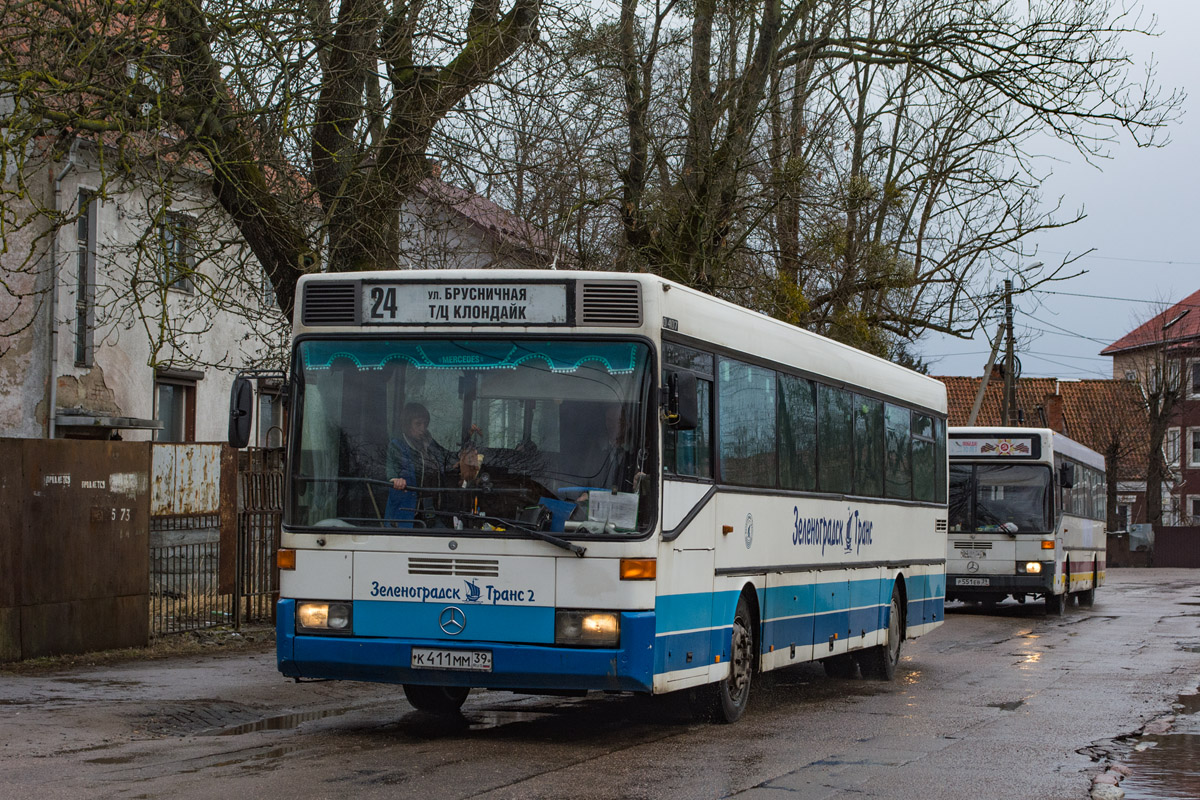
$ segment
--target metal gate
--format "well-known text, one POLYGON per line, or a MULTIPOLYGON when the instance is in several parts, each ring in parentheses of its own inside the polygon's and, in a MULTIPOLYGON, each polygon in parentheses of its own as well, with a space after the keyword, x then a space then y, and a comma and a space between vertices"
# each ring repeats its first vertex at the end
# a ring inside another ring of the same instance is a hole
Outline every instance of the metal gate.
POLYGON ((150 633, 157 636, 232 624, 237 629, 244 623, 273 621, 278 585, 275 560, 282 514, 283 448, 235 450, 224 444, 155 444, 153 477, 154 501, 151 520, 150 573, 151 594, 150 633))
POLYGON ((239 627, 242 622, 273 621, 279 586, 275 560, 279 542, 284 492, 284 448, 250 448, 237 453, 237 538, 234 595, 234 624, 239 627))

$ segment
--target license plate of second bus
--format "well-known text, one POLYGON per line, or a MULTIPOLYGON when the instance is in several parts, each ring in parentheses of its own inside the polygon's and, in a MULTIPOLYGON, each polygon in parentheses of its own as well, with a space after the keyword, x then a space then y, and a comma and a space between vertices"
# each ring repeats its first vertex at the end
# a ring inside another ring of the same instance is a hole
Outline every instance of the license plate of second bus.
POLYGON ((492 652, 487 650, 461 650, 426 648, 413 648, 411 656, 411 668, 477 671, 492 672, 492 652))
POLYGON ((985 587, 990 585, 990 578, 956 578, 956 585, 961 586, 968 586, 985 587))

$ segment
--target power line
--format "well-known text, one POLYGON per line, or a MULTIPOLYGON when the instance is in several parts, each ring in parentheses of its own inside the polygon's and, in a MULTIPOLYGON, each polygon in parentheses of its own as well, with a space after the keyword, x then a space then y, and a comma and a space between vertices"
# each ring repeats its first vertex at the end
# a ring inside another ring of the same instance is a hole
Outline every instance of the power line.
POLYGON ((1142 300, 1126 297, 1119 297, 1079 293, 1066 292, 1040 289, 1032 289, 1029 293, 1078 297, 1088 299, 1093 299, 1110 300, 1131 303, 1160 304, 1167 305, 1172 308, 1179 306, 1187 308, 1198 308, 1200 305, 1179 303, 1171 303, 1170 301, 1156 300, 1142 300))
MULTIPOLYGON (((1078 259, 1089 258, 1099 260, 1170 265, 1200 265, 1200 262, 1192 261, 1139 259, 1135 258, 1102 256, 1087 254, 1077 256, 1078 259)), ((1040 252, 1056 255, 1071 256, 1070 252, 1046 250, 1040 250, 1040 252)))

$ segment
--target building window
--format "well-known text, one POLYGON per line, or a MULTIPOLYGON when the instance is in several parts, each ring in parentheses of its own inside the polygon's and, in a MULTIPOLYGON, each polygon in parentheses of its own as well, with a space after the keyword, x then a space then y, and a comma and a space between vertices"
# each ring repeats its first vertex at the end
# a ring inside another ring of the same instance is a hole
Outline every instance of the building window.
POLYGON ((195 223, 189 216, 175 212, 166 212, 157 227, 160 250, 160 260, 163 282, 170 288, 192 294, 194 285, 192 277, 194 272, 196 235, 195 223))
POLYGON ((197 382, 204 373, 190 370, 158 370, 154 386, 155 398, 155 417, 164 425, 156 434, 156 442, 196 442, 196 392, 197 382))
POLYGON ((1175 427, 1167 429, 1164 440, 1163 453, 1165 461, 1168 467, 1179 467, 1180 463, 1180 428, 1175 427))
POLYGON ((76 223, 77 243, 77 258, 74 337, 75 365, 79 367, 92 367, 94 358, 95 286, 96 256, 99 203, 95 201, 94 195, 90 190, 81 189, 78 193, 78 215, 76 223))
POLYGON ((1125 380, 1132 382, 1137 381, 1138 377, 1138 371, 1135 369, 1129 369, 1124 372, 1125 380))
POLYGON ((1200 398, 1200 360, 1195 360, 1189 363, 1188 378, 1188 393, 1191 398, 1200 398))
POLYGON ((1191 468, 1200 468, 1200 427, 1191 427, 1187 429, 1187 437, 1185 441, 1185 445, 1187 449, 1187 465, 1191 468))

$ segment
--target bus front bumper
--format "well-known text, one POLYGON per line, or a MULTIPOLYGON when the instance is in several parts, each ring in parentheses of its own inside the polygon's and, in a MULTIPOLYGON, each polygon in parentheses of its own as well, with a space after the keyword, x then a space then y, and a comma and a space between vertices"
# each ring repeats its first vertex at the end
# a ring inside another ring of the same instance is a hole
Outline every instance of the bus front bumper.
POLYGON ((614 649, 562 647, 495 642, 428 640, 400 638, 296 634, 295 629, 295 601, 286 598, 278 602, 276 627, 278 671, 290 678, 349 680, 405 684, 480 687, 498 689, 546 691, 581 691, 592 690, 650 692, 653 686, 653 648, 656 626, 653 612, 622 612, 620 646, 614 649), (488 651, 491 656, 491 671, 415 668, 411 667, 413 647, 458 651, 488 651))
POLYGON ((990 595, 1045 594, 1052 591, 1053 573, 1037 575, 956 574, 948 573, 946 577, 946 588, 947 598, 990 595))

